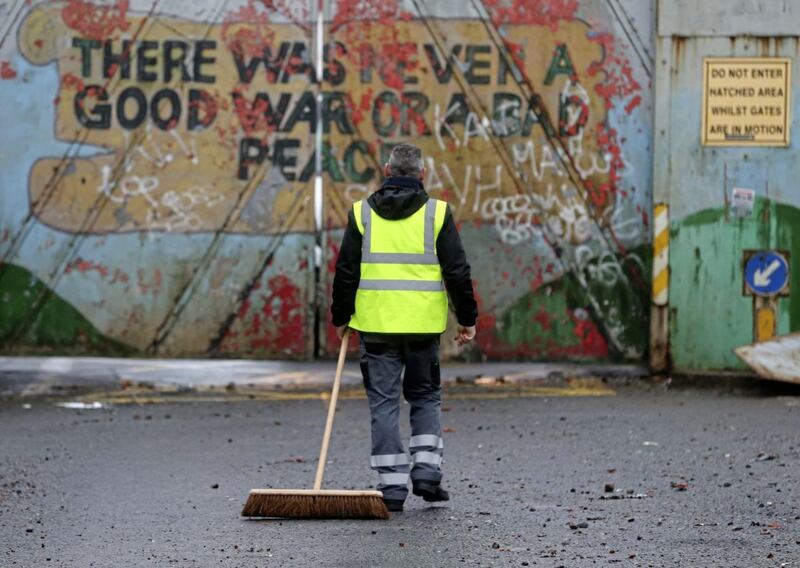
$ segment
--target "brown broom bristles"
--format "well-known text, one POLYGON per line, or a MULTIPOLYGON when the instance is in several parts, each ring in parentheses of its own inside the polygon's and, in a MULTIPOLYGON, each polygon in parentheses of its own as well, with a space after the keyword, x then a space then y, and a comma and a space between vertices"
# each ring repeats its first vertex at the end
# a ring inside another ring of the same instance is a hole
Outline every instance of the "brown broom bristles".
POLYGON ((303 490, 285 490, 253 489, 250 493, 241 514, 245 517, 302 518, 332 518, 387 519, 390 515, 379 491, 303 490))

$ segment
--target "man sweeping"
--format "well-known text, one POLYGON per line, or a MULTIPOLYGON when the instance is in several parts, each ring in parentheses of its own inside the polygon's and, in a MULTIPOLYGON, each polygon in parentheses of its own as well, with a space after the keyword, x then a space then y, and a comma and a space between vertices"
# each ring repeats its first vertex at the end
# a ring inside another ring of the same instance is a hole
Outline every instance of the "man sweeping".
POLYGON ((394 147, 384 168, 385 180, 381 188, 352 207, 337 261, 333 287, 332 322, 341 338, 349 326, 360 333, 360 363, 371 412, 372 437, 371 466, 380 475, 379 489, 389 511, 402 511, 410 477, 414 493, 429 502, 449 500, 449 494, 441 485, 441 465, 443 449, 441 422, 441 390, 439 364, 439 339, 446 327, 448 316, 448 293, 454 306, 458 327, 456 340, 461 346, 474 338, 477 307, 474 297, 469 265, 451 212, 446 202, 429 198, 423 186, 425 170, 420 147, 403 143, 394 147), (399 430, 399 408, 401 391, 410 406, 410 461, 405 453, 399 430))

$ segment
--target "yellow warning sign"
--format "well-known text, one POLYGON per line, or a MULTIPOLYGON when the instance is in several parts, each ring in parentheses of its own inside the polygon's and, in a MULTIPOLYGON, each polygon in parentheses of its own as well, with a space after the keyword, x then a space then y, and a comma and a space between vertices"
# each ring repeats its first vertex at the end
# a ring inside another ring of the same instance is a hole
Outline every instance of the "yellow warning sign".
POLYGON ((717 146, 788 146, 790 119, 789 113, 791 60, 787 58, 704 58, 703 74, 702 144, 717 146))

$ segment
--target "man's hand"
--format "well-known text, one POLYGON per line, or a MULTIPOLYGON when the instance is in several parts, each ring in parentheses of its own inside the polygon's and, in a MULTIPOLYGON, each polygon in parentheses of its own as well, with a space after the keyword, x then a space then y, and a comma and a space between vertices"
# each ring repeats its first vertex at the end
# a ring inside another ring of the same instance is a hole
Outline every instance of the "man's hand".
POLYGON ((458 325, 457 332, 455 339, 459 346, 463 346, 474 338, 476 334, 476 326, 462 326, 458 325))
POLYGON ((341 340, 343 337, 348 328, 347 325, 343 325, 336 328, 336 333, 338 338, 341 340))

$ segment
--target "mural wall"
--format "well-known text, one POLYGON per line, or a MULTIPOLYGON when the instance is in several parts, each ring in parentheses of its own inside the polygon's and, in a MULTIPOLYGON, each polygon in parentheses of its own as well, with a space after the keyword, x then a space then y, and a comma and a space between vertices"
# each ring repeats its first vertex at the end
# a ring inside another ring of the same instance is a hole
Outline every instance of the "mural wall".
POLYGON ((407 140, 424 148, 428 172, 425 184, 432 196, 449 201, 465 242, 481 307, 478 341, 469 356, 489 358, 641 359, 646 351, 649 301, 649 213, 651 205, 652 6, 642 2, 553 0, 398 1, 338 0, 326 4, 318 21, 315 3, 269 0, 231 2, 85 1, 6 3, 0 50, 0 101, 15 112, 0 115, 2 131, 0 233, 0 336, 5 353, 37 352, 310 358, 338 348, 327 314, 332 271, 348 208, 380 185, 380 169, 393 144, 407 140), (315 172, 322 172, 322 196, 314 192, 315 172))

